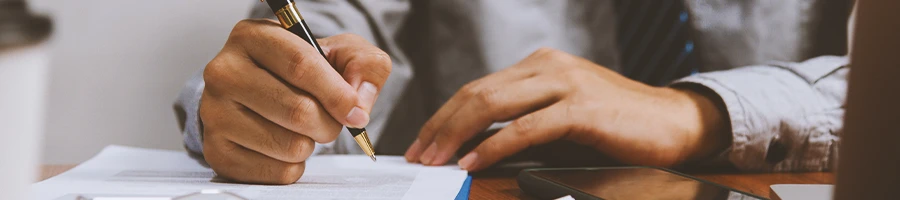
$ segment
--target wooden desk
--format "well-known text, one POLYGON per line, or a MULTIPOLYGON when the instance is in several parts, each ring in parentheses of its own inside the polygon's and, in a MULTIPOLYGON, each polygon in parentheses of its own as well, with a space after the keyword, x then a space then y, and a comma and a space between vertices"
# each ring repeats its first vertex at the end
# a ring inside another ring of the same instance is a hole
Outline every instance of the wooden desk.
MULTIPOLYGON (((717 183, 765 197, 770 197, 769 185, 776 184, 833 184, 835 176, 831 173, 821 173, 786 173, 764 174, 701 174, 693 173, 694 176, 717 183)), ((530 199, 521 192, 518 188, 515 177, 515 173, 504 173, 488 176, 476 176, 473 180, 470 196, 470 199, 530 199)), ((42 167, 41 181, 64 172, 75 166, 72 165, 46 165, 42 167)))

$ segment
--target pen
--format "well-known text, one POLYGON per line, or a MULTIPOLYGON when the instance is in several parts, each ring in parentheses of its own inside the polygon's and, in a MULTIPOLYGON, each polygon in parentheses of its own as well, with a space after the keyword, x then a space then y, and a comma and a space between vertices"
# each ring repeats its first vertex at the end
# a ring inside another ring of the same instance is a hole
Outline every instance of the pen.
MULTIPOLYGON (((325 54, 313 36, 310 29, 303 19, 301 15, 294 5, 294 0, 259 0, 262 2, 266 1, 284 28, 298 36, 310 44, 325 58, 325 54)), ((374 150, 368 136, 365 128, 355 128, 347 127, 354 139, 363 151, 375 162, 374 150)))

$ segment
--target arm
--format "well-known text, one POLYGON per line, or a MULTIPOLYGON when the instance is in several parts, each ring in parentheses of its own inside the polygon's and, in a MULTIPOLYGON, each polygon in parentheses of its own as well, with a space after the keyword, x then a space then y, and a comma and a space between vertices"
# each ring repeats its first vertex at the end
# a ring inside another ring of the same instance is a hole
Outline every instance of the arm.
MULTIPOLYGON (((675 83, 672 87, 684 87, 697 91, 709 91, 707 97, 720 101, 727 130, 716 134, 731 137, 725 146, 713 163, 691 163, 696 164, 733 164, 741 169, 749 171, 816 171, 829 170, 836 156, 837 133, 842 127, 843 104, 845 95, 847 70, 844 58, 830 57, 819 57, 800 63, 783 63, 750 67, 703 74, 685 78, 675 83)), ((787 2, 749 2, 723 0, 719 1, 687 1, 696 35, 695 40, 703 51, 698 52, 704 58, 701 65, 708 71, 719 70, 768 62, 773 60, 790 61, 802 61, 811 55, 828 54, 842 54, 841 36, 840 32, 824 27, 839 27, 844 13, 831 11, 843 10, 846 2, 841 1, 787 2)))
POLYGON ((675 82, 672 86, 700 85, 712 90, 721 98, 730 123, 731 145, 718 156, 719 161, 728 161, 741 170, 750 171, 821 171, 830 170, 837 158, 837 145, 842 127, 843 106, 846 95, 846 82, 849 69, 845 66, 847 62, 845 57, 823 56, 800 63, 780 63, 772 65, 753 66, 724 71, 699 74, 675 82))
MULTIPOLYGON (((409 8, 407 1, 374 2, 368 1, 298 1, 298 6, 307 22, 320 38, 345 33, 352 33, 363 37, 389 54, 393 63, 393 74, 390 79, 400 79, 410 74, 408 63, 391 37, 400 27, 409 8)), ((175 103, 175 108, 184 139, 185 146, 190 152, 203 155, 202 121, 199 117, 200 98, 205 86, 202 67, 186 84, 175 103)), ((341 148, 345 145, 335 145, 335 143, 323 144, 316 143, 315 153, 328 152, 343 153, 350 150, 358 150, 349 148, 341 148)), ((371 114, 373 118, 380 117, 385 119, 387 111, 393 107, 389 101, 379 101, 371 114)), ((265 4, 260 3, 251 12, 251 18, 274 18, 273 14, 265 4)), ((397 96, 402 89, 403 81, 388 81, 386 88, 401 88, 399 89, 386 89, 380 92, 381 96, 397 96)), ((342 134, 338 140, 348 144, 355 145, 351 140, 346 140, 347 134, 342 134)), ((369 133, 372 140, 377 141, 380 131, 375 130, 369 133)), ((380 120, 373 119, 373 123, 380 120)))

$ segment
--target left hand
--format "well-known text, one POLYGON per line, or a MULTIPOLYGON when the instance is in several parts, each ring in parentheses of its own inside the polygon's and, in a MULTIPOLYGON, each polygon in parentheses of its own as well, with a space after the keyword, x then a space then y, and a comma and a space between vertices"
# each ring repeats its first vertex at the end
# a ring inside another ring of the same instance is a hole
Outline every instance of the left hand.
MULTIPOLYGON (((418 137, 405 154, 406 159, 411 162, 420 162, 427 165, 444 165, 462 144, 487 128, 493 123, 513 120, 512 123, 484 141, 459 161, 460 167, 470 171, 480 170, 529 147, 563 139, 592 147, 601 153, 627 164, 669 167, 691 160, 706 157, 730 145, 730 135, 721 113, 711 100, 695 92, 664 87, 652 87, 626 78, 613 71, 584 59, 556 50, 543 48, 537 51, 512 67, 471 82, 460 89, 422 128, 418 137)), ((583 156, 579 155, 559 155, 564 156, 583 156)))

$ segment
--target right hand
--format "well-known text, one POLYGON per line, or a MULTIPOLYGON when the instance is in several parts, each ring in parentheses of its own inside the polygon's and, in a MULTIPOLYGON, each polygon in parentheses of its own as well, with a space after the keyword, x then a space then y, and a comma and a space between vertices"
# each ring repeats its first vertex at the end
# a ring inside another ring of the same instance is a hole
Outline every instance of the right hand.
POLYGON ((334 141, 341 131, 342 125, 350 127, 363 127, 369 122, 369 115, 379 92, 391 72, 391 61, 388 55, 359 36, 346 34, 329 37, 318 40, 328 59, 323 58, 310 44, 281 27, 278 22, 271 20, 243 20, 236 25, 222 50, 206 67, 204 73, 205 86, 200 102, 200 117, 202 121, 204 158, 218 176, 238 182, 265 184, 290 184, 296 182, 302 175, 305 168, 304 162, 314 150, 315 142, 324 143, 334 141))

